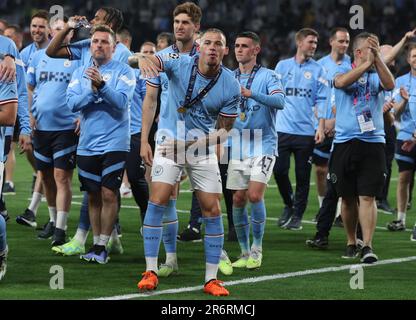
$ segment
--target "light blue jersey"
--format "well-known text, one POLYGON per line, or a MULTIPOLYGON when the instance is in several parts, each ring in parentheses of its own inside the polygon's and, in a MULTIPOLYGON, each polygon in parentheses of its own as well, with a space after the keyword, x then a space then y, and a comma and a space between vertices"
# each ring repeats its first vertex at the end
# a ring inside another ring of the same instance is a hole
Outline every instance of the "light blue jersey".
POLYGON ((24 64, 25 70, 26 73, 30 64, 33 54, 38 51, 41 50, 36 44, 34 41, 33 43, 32 43, 24 48, 21 52, 21 57, 24 64))
POLYGON ((326 113, 326 103, 328 83, 327 82, 324 69, 315 60, 310 59, 303 64, 296 63, 295 57, 278 62, 275 70, 282 82, 286 98, 284 110, 277 114, 276 131, 289 134, 311 136, 315 136, 314 119, 314 107, 318 110, 317 115, 319 119, 324 118, 326 113))
POLYGON ((99 67, 99 70, 102 75, 106 85, 96 93, 93 92, 90 81, 85 74, 90 65, 85 65, 75 70, 67 90, 67 103, 70 109, 74 112, 80 112, 81 116, 81 133, 77 153, 78 155, 85 156, 101 155, 109 152, 122 151, 128 152, 130 148, 130 104, 133 97, 136 81, 133 70, 125 64, 112 60, 105 65, 99 67))
MULTIPOLYGON (((174 139, 192 141, 201 135, 206 135, 215 129, 216 122, 219 115, 233 118, 237 117, 237 111, 240 99, 240 87, 232 72, 223 67, 222 72, 217 82, 207 94, 199 101, 191 107, 184 113, 179 113, 178 109, 184 105, 187 91, 192 70, 198 56, 191 57, 186 55, 181 55, 174 53, 167 54, 157 54, 163 69, 169 80, 169 97, 167 101, 165 120, 160 126, 158 133, 170 137, 174 139)), ((198 70, 191 98, 193 99, 214 79, 205 77, 198 70)))
POLYGON ((131 105, 131 135, 133 135, 141 132, 142 128, 142 108, 143 102, 146 92, 146 80, 141 78, 141 73, 139 69, 134 69, 136 79, 136 83, 135 90, 133 98, 131 105))
MULTIPOLYGON (((403 141, 411 139, 413 132, 415 132, 415 124, 412 118, 410 111, 409 102, 404 106, 404 110, 400 118, 400 129, 396 139, 400 140, 404 140, 403 141)), ((410 71, 409 73, 397 78, 395 84, 395 89, 393 93, 393 98, 395 101, 395 103, 399 103, 403 100, 400 94, 400 87, 404 87, 411 97, 412 94, 416 96, 416 77, 411 75, 410 71)))
MULTIPOLYGON (((343 59, 340 64, 337 64, 332 58, 330 54, 317 61, 324 69, 328 83, 325 119, 331 119, 335 118, 335 112, 336 108, 335 103, 335 98, 333 82, 334 77, 338 71, 339 66, 343 65, 346 66, 351 66, 351 59, 348 55, 344 55, 343 59)), ((315 129, 319 125, 315 116, 316 121, 315 122, 315 129)))
MULTIPOLYGON (((169 125, 168 123, 172 121, 173 114, 167 109, 168 105, 168 99, 169 95, 168 91, 169 87, 169 80, 165 72, 161 72, 158 77, 147 80, 147 84, 153 87, 161 88, 160 103, 160 110, 158 126, 159 129, 165 129, 169 125)), ((158 51, 158 55, 171 54, 175 54, 176 53, 180 55, 193 56, 198 54, 196 50, 192 50, 191 52, 182 53, 178 53, 178 51, 174 45, 172 45, 159 52, 158 51)))
MULTIPOLYGON (((248 158, 269 155, 273 156, 277 155, 277 134, 275 129, 276 123, 276 117, 279 109, 283 109, 285 101, 282 84, 275 72, 269 69, 261 67, 256 73, 251 86, 252 97, 248 99, 242 110, 240 104, 239 109, 240 117, 237 118, 233 128, 239 131, 238 140, 233 134, 229 141, 231 142, 232 158, 237 158, 241 160, 248 158), (261 130, 261 136, 256 135, 256 130, 261 130), (240 142, 238 146, 233 145, 235 140, 240 142)), ((239 79, 240 85, 246 88, 251 74, 240 74, 239 79)))
MULTIPOLYGON (((68 52, 70 56, 69 60, 81 60, 81 65, 91 65, 92 59, 90 48, 91 44, 91 39, 86 39, 71 44, 67 46, 68 52)), ((117 43, 115 51, 112 58, 113 60, 121 62, 128 64, 128 59, 132 54, 125 45, 121 43, 117 43)))
MULTIPOLYGON (((16 74, 18 93, 19 100, 18 105, 17 116, 19 121, 20 129, 20 134, 30 136, 31 134, 30 122, 28 106, 28 96, 26 78, 26 73, 22 59, 20 54, 15 45, 13 41, 6 37, 0 35, 0 53, 7 53, 11 54, 15 57, 16 65, 16 74)), ((14 127, 6 127, 6 136, 11 136, 13 133, 14 127)))
MULTIPOLYGON (((358 139, 365 142, 376 143, 385 143, 385 139, 383 115, 384 93, 380 83, 379 77, 376 72, 371 71, 363 74, 358 81, 347 88, 341 89, 335 88, 335 103, 337 107, 335 133, 334 143, 343 143, 353 139, 358 139), (358 122, 357 115, 361 115, 366 110, 370 110, 372 119, 375 128, 374 130, 362 133, 358 122)), ((340 66, 337 74, 343 74, 352 70, 352 66, 340 66)))
POLYGON ((72 110, 67 106, 65 97, 67 88, 73 73, 80 65, 80 61, 72 61, 65 59, 57 59, 51 58, 46 55, 46 49, 36 52, 32 57, 27 74, 28 83, 34 88, 33 100, 31 110, 36 122, 36 129, 42 131, 61 131, 75 129, 75 121, 77 118, 77 114, 72 112, 72 110))

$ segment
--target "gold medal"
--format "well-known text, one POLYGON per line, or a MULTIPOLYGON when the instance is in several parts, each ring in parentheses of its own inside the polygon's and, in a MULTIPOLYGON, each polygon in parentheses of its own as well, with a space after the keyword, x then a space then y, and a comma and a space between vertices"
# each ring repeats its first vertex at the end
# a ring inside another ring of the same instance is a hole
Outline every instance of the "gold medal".
POLYGON ((177 111, 182 114, 186 113, 186 108, 184 107, 180 107, 180 109, 179 107, 177 111))
POLYGON ((246 117, 246 114, 243 112, 241 112, 240 115, 240 119, 241 121, 245 121, 246 117))

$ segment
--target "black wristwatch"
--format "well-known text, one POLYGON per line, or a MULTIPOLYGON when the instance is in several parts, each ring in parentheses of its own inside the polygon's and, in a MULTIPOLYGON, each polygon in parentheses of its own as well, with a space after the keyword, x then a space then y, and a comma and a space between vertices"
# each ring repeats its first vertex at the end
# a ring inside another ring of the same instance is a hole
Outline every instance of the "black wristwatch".
POLYGON ((10 57, 15 61, 16 60, 14 56, 11 54, 5 54, 4 57, 10 57))
POLYGON ((103 80, 100 85, 97 89, 100 90, 105 86, 106 82, 103 80))
POLYGON ((14 56, 11 54, 1 54, 0 52, 0 59, 4 60, 5 57, 10 57, 15 61, 16 60, 14 56))

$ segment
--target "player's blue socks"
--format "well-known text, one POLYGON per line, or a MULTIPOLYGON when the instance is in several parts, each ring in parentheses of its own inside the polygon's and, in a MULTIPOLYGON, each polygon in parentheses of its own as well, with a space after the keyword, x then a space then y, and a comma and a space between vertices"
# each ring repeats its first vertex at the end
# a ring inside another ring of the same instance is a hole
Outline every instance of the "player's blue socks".
POLYGON ((146 214, 144 223, 143 228, 144 248, 146 257, 158 257, 160 243, 162 239, 163 227, 162 225, 163 215, 167 208, 166 206, 160 206, 153 203, 149 201, 148 208, 146 214))
POLYGON ((1 214, 0 217, 0 252, 2 252, 6 249, 7 245, 6 236, 6 222, 3 216, 1 214))
POLYGON ((215 265, 219 264, 221 254, 224 242, 224 230, 223 226, 222 217, 220 216, 218 217, 211 217, 213 218, 204 217, 203 220, 205 224, 205 232, 204 243, 205 249, 206 263, 215 265))
POLYGON ((79 228, 83 230, 88 231, 90 228, 90 223, 88 207, 88 193, 86 192, 84 192, 83 199, 80 211, 80 217, 78 227, 79 228))
POLYGON ((250 252, 250 246, 249 235, 250 227, 248 219, 248 214, 246 208, 247 207, 241 208, 237 208, 233 205, 233 216, 234 226, 237 236, 242 253, 242 254, 246 254, 250 252))
POLYGON ((265 203, 264 205, 264 200, 261 201, 256 203, 251 203, 251 218, 253 238, 253 246, 257 247, 258 248, 262 248, 262 242, 264 234, 266 214, 265 203))
POLYGON ((163 216, 163 241, 165 248, 166 253, 176 253, 177 236, 178 230, 178 224, 179 226, 176 208, 176 200, 170 200, 167 208, 163 216))

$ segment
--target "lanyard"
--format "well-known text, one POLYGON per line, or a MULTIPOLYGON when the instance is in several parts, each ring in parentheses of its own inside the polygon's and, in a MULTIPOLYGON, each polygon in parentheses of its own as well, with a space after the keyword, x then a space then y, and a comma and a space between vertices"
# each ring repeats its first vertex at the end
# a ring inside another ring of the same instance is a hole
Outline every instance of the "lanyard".
MULTIPOLYGON (((366 76, 365 93, 364 98, 363 100, 367 103, 369 102, 370 98, 370 85, 369 76, 371 76, 367 73, 366 72, 367 78, 366 76)), ((359 92, 360 86, 358 86, 354 91, 354 96, 353 103, 354 107, 356 107, 359 101, 359 92)))
POLYGON ((193 99, 191 101, 191 99, 196 81, 198 70, 198 65, 199 57, 196 57, 192 69, 188 87, 185 100, 184 106, 180 107, 183 108, 188 109, 190 108, 204 97, 214 86, 216 84, 222 73, 222 67, 220 68, 218 73, 213 80, 211 80, 209 84, 193 99))
MULTIPOLYGON (((246 89, 250 90, 254 80, 256 74, 261 67, 261 66, 262 65, 258 64, 254 66, 251 73, 246 85, 246 89)), ((248 99, 247 97, 243 97, 241 98, 240 107, 242 112, 244 112, 246 108, 246 106, 248 99)), ((241 72, 239 68, 235 71, 235 75, 238 81, 240 82, 240 80, 241 72)))
MULTIPOLYGON (((194 56, 197 52, 197 45, 198 44, 194 43, 192 48, 189 54, 190 57, 194 56)), ((176 53, 180 54, 180 52, 176 44, 174 44, 173 43, 172 48, 174 51, 176 53)))

